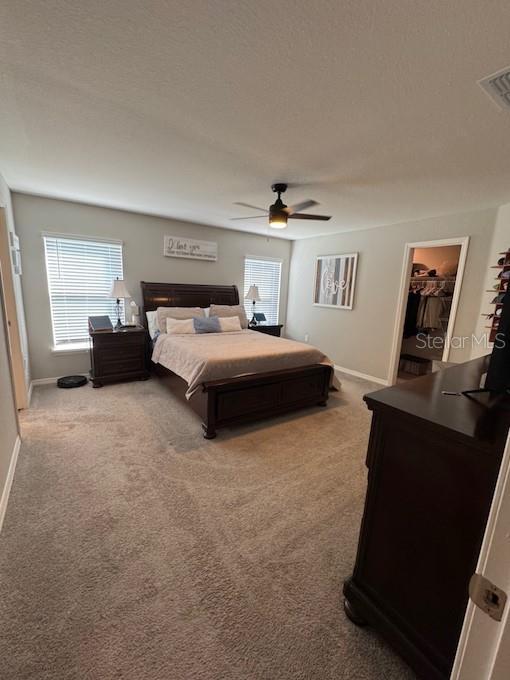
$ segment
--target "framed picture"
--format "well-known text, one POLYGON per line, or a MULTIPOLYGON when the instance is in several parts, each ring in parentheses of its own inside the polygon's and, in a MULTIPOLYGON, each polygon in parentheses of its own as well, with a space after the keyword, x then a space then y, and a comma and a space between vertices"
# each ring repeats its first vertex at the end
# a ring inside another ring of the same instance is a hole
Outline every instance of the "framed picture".
POLYGON ((353 309, 353 304, 357 265, 358 253, 318 256, 316 263, 314 294, 314 304, 318 306, 331 307, 339 309, 353 309))

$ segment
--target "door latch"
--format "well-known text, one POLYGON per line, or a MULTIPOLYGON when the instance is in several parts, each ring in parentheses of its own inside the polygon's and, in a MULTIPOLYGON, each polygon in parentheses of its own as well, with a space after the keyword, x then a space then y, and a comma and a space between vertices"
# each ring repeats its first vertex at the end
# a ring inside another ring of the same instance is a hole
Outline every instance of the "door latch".
POLYGON ((469 595, 474 604, 480 608, 492 618, 497 621, 501 621, 507 598, 507 594, 501 589, 495 585, 482 575, 475 572, 470 579, 469 588, 469 595))

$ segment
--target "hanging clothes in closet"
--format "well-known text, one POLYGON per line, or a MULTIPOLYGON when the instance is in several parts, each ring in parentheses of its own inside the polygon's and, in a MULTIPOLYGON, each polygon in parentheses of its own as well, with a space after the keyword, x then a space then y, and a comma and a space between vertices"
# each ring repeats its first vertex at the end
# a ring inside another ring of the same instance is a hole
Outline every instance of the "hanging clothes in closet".
POLYGON ((412 337, 418 333, 418 329, 417 325, 418 315, 421 299, 420 291, 410 290, 408 295, 408 299, 404 327, 404 338, 412 337))
POLYGON ((447 318, 456 279, 446 279, 412 276, 408 298, 404 328, 404 337, 408 338, 421 332, 426 331, 442 329, 442 321, 447 318))

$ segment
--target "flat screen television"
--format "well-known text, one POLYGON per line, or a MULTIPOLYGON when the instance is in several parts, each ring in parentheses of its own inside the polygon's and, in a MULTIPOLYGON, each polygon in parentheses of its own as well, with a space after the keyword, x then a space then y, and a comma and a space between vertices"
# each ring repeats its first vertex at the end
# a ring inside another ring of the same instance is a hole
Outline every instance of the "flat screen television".
POLYGON ((494 404, 500 405, 503 399, 506 404, 509 403, 507 398, 510 394, 510 290, 507 290, 502 300, 502 304, 500 318, 492 352, 489 363, 488 369, 483 387, 462 391, 463 395, 473 399, 475 395, 484 393, 489 394, 489 398, 496 397, 496 399, 491 401, 487 406, 494 404))

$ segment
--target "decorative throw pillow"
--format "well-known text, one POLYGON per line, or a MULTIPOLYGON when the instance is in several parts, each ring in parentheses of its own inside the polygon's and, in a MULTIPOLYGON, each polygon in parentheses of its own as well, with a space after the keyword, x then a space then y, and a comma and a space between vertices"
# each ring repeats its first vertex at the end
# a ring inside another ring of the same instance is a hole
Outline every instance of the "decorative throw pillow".
POLYGON ((157 323, 157 311, 147 311, 146 314, 149 336, 154 340, 157 334, 160 332, 157 323))
POLYGON ((232 317, 211 317, 218 319, 221 332, 236 332, 242 331, 240 321, 238 316, 234 316, 232 317))
POLYGON ((198 334, 207 333, 216 333, 221 332, 220 323, 220 319, 217 317, 213 317, 199 318, 195 317, 193 320, 194 332, 198 334))
POLYGON ((166 320, 166 330, 167 334, 171 335, 176 334, 193 334, 194 332, 193 319, 174 319, 169 316, 166 320))
POLYGON ((213 304, 210 308, 210 317, 215 316, 224 318, 229 317, 233 317, 235 316, 239 317, 241 328, 248 328, 248 321, 245 310, 243 305, 217 305, 213 304))
POLYGON ((166 332, 166 318, 181 319, 191 319, 194 317, 203 317, 204 313, 203 309, 199 307, 158 307, 157 312, 157 325, 160 331, 164 333, 166 332))

